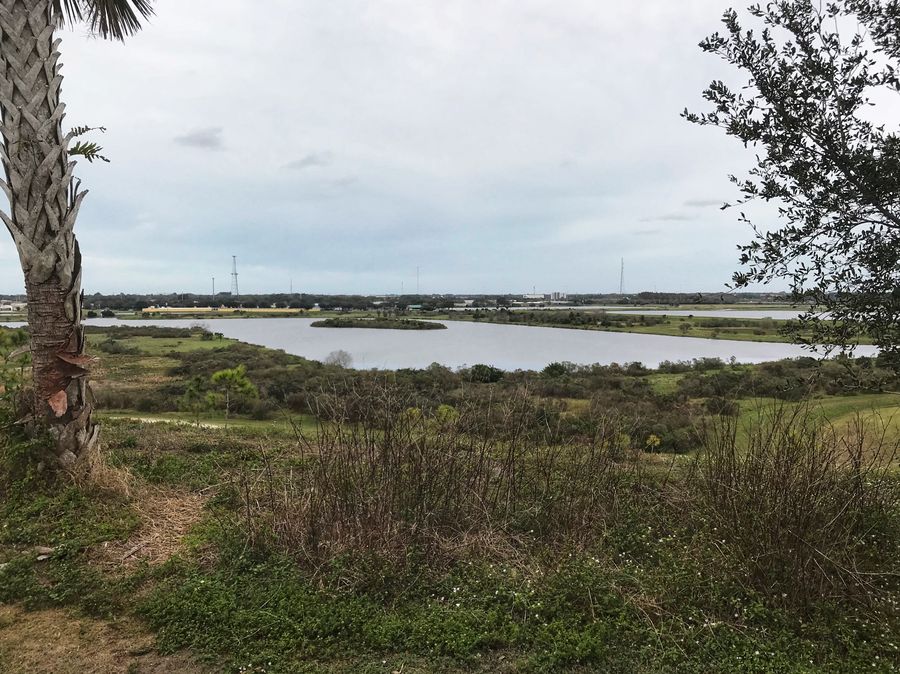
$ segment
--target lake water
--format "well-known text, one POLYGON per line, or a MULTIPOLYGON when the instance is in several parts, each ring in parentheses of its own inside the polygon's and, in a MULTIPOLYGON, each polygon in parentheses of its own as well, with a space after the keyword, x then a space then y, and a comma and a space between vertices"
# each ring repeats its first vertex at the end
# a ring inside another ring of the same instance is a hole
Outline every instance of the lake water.
MULTIPOLYGON (((88 319, 86 325, 150 325, 184 327, 197 323, 231 338, 284 351, 315 360, 323 360, 333 351, 342 350, 351 354, 355 368, 423 368, 435 362, 451 367, 486 363, 506 370, 525 369, 541 369, 553 361, 568 361, 580 364, 641 362, 652 367, 665 360, 675 361, 706 357, 735 358, 740 362, 752 363, 808 355, 808 351, 790 344, 747 342, 538 327, 446 321, 447 330, 412 331, 348 328, 311 328, 311 318, 249 318, 245 319, 210 319, 195 321, 171 319, 120 321, 113 319, 88 319)), ((861 355, 874 353, 873 347, 863 347, 857 352, 861 355)))

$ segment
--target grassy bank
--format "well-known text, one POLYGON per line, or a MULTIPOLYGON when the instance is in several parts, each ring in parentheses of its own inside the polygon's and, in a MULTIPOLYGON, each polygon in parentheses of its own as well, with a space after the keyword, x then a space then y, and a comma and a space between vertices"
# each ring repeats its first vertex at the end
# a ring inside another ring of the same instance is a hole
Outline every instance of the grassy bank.
MULTIPOLYGON (((442 313, 435 316, 441 320, 459 320, 464 321, 614 332, 743 341, 790 343, 796 339, 787 329, 790 321, 767 319, 756 319, 705 317, 702 310, 691 316, 671 316, 642 314, 640 308, 630 308, 622 313, 616 313, 599 310, 576 310, 487 311, 481 310, 442 313)), ((867 338, 859 341, 863 344, 872 343, 867 338)))

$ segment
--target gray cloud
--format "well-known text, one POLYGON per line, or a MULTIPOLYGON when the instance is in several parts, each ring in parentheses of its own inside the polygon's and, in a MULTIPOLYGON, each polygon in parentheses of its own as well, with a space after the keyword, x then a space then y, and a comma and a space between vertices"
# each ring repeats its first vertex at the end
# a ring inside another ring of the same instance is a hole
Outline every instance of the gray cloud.
POLYGON ((333 155, 329 152, 321 153, 310 153, 299 159, 292 161, 285 165, 285 168, 292 170, 303 170, 309 168, 325 167, 331 164, 333 160, 333 155))
MULTIPOLYGON (((396 292, 415 283, 415 267, 422 265, 423 288, 436 292, 511 292, 538 289, 583 292, 617 289, 621 256, 629 262, 629 288, 680 290, 721 287, 735 270, 735 246, 751 236, 735 217, 683 201, 708 201, 702 195, 733 196, 727 176, 753 163, 745 148, 717 130, 686 124, 677 111, 706 109, 701 90, 712 79, 728 80, 736 73, 696 47, 734 0, 612 2, 608 0, 425 3, 411 0, 371 3, 360 13, 358 0, 268 0, 265 13, 254 0, 161 1, 153 21, 125 46, 61 30, 67 111, 79 119, 99 119, 109 129, 103 139, 116 167, 80 162, 77 172, 91 190, 77 221, 87 291, 204 291, 211 277, 228 279, 232 254, 238 254, 242 289, 265 291, 293 287, 318 292, 396 292), (701 256, 705 264, 684 264, 701 256)), ((22 287, 22 271, 12 263, 0 265, 0 289, 14 293, 22 287)), ((0 261, 17 259, 9 237, 0 242, 0 261)))
POLYGON ((335 188, 345 190, 353 187, 359 184, 359 178, 355 176, 348 176, 340 178, 331 181, 330 184, 335 188))
POLYGON ((693 200, 684 201, 684 206, 694 208, 698 208, 719 207, 723 204, 723 200, 711 199, 697 199, 693 200))
POLYGON ((697 218, 692 215, 680 213, 670 213, 657 216, 641 218, 640 222, 686 222, 695 220, 697 218))
POLYGON ((201 129, 194 130, 174 138, 175 143, 185 146, 208 150, 220 150, 224 148, 222 136, 223 129, 220 127, 210 127, 201 129))

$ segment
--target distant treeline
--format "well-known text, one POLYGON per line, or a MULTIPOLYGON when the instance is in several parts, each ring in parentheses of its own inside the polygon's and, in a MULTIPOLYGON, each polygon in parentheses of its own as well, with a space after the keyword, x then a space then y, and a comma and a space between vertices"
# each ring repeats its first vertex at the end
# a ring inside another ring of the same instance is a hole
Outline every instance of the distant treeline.
MULTIPOLYGON (((138 311, 151 306, 190 307, 223 306, 227 307, 312 309, 315 305, 324 310, 406 309, 412 307, 430 311, 450 308, 462 300, 473 300, 473 307, 489 308, 509 306, 522 301, 522 295, 503 294, 460 295, 421 295, 411 294, 399 296, 369 295, 335 295, 300 293, 274 293, 233 296, 225 291, 215 295, 186 293, 154 294, 106 294, 96 293, 84 296, 84 307, 88 310, 138 311)), ((569 294, 565 302, 575 305, 604 304, 639 305, 643 304, 676 305, 686 304, 787 303, 792 299, 784 293, 749 293, 725 294, 641 292, 633 295, 605 294, 569 294)), ((0 299, 21 300, 20 295, 0 295, 0 299)))

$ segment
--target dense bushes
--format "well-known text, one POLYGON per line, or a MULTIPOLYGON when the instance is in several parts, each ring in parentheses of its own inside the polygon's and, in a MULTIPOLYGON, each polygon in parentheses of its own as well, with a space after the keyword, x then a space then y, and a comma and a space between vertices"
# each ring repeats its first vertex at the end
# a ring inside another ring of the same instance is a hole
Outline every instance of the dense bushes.
POLYGON ((186 338, 198 333, 209 332, 199 323, 186 328, 153 326, 145 326, 139 325, 95 326, 91 325, 85 326, 85 333, 90 334, 105 334, 111 339, 124 339, 136 337, 175 338, 186 338))
POLYGON ((463 375, 467 381, 479 383, 495 383, 500 381, 503 377, 503 371, 495 367, 483 364, 477 364, 466 370, 463 371, 463 375))
POLYGON ((287 554, 312 571, 348 555, 379 558, 390 564, 407 564, 411 556, 422 555, 431 569, 473 558, 504 561, 540 549, 575 552, 593 550, 634 560, 628 564, 676 564, 745 597, 758 597, 771 606, 808 610, 821 601, 870 605, 897 592, 900 567, 900 481, 892 471, 897 447, 860 422, 848 431, 825 427, 804 405, 767 409, 743 432, 731 417, 712 417, 694 440, 701 449, 694 457, 665 466, 641 458, 643 448, 628 440, 636 431, 630 420, 596 405, 581 417, 585 432, 569 436, 559 434, 547 418, 535 423, 534 400, 524 395, 427 412, 415 407, 415 397, 388 384, 328 399, 331 408, 318 410, 326 419, 282 467, 272 457, 262 456, 261 469, 238 474, 235 493, 244 495, 239 524, 252 546, 287 554))
POLYGON ((139 348, 126 345, 117 339, 109 338, 97 344, 97 348, 101 351, 108 354, 131 355, 139 355, 141 352, 139 348))
POLYGON ((737 366, 708 372, 692 370, 677 382, 680 395, 695 398, 723 397, 730 399, 749 397, 768 397, 797 401, 821 394, 834 395, 895 390, 900 383, 895 371, 885 366, 880 358, 861 358, 857 359, 841 358, 829 361, 821 361, 810 357, 766 363, 750 368, 737 366))
MULTIPOLYGON (((455 371, 435 363, 425 369, 403 369, 392 372, 356 370, 312 361, 275 350, 239 343, 217 348, 170 353, 178 363, 171 371, 174 379, 139 390, 101 390, 97 396, 102 407, 153 412, 178 411, 192 381, 202 397, 211 390, 209 383, 212 373, 242 364, 250 380, 259 390, 259 400, 238 400, 233 408, 236 413, 263 420, 283 411, 314 414, 333 407, 334 400, 351 395, 346 412, 358 421, 366 417, 361 396, 353 399, 351 391, 387 385, 415 398, 415 407, 428 414, 442 405, 459 407, 473 401, 487 405, 524 395, 532 400, 533 427, 550 428, 562 438, 591 433, 587 409, 600 409, 629 421, 635 446, 653 451, 686 452, 697 446, 691 427, 704 415, 736 416, 740 411, 739 400, 761 397, 797 401, 825 394, 839 394, 896 389, 899 383, 895 374, 878 359, 842 359, 824 362, 809 358, 746 366, 711 357, 687 362, 665 362, 654 371, 638 363, 587 366, 555 361, 540 371, 503 371, 490 365, 478 364, 455 371)), ((137 326, 113 329, 99 347, 107 353, 130 354, 133 349, 122 336, 185 336, 193 333, 180 329, 137 326)), ((494 422, 471 427, 477 433, 494 422)), ((201 325, 190 329, 205 334, 201 325)))
POLYGON ((732 419, 706 425, 701 438, 702 451, 691 467, 683 495, 699 532, 716 546, 720 573, 728 573, 738 585, 767 597, 770 602, 808 607, 825 596, 870 603, 886 588, 896 589, 900 558, 900 483, 893 467, 898 456, 896 442, 887 441, 882 428, 866 426, 858 417, 847 429, 825 425, 805 406, 764 408, 743 431, 732 419))
POLYGON ((592 434, 562 445, 546 409, 535 405, 535 399, 522 394, 485 404, 476 400, 460 408, 441 407, 429 413, 415 407, 416 397, 390 385, 360 387, 321 400, 316 414, 323 420, 305 452, 302 467, 285 474, 267 473, 268 485, 256 491, 249 476, 240 491, 250 499, 242 511, 250 516, 243 524, 254 545, 275 546, 299 559, 319 564, 347 553, 372 553, 401 563, 414 547, 436 563, 457 559, 486 546, 510 547, 522 535, 571 544, 595 539, 616 512, 624 492, 639 487, 638 473, 625 422, 612 414, 591 417, 592 434))

